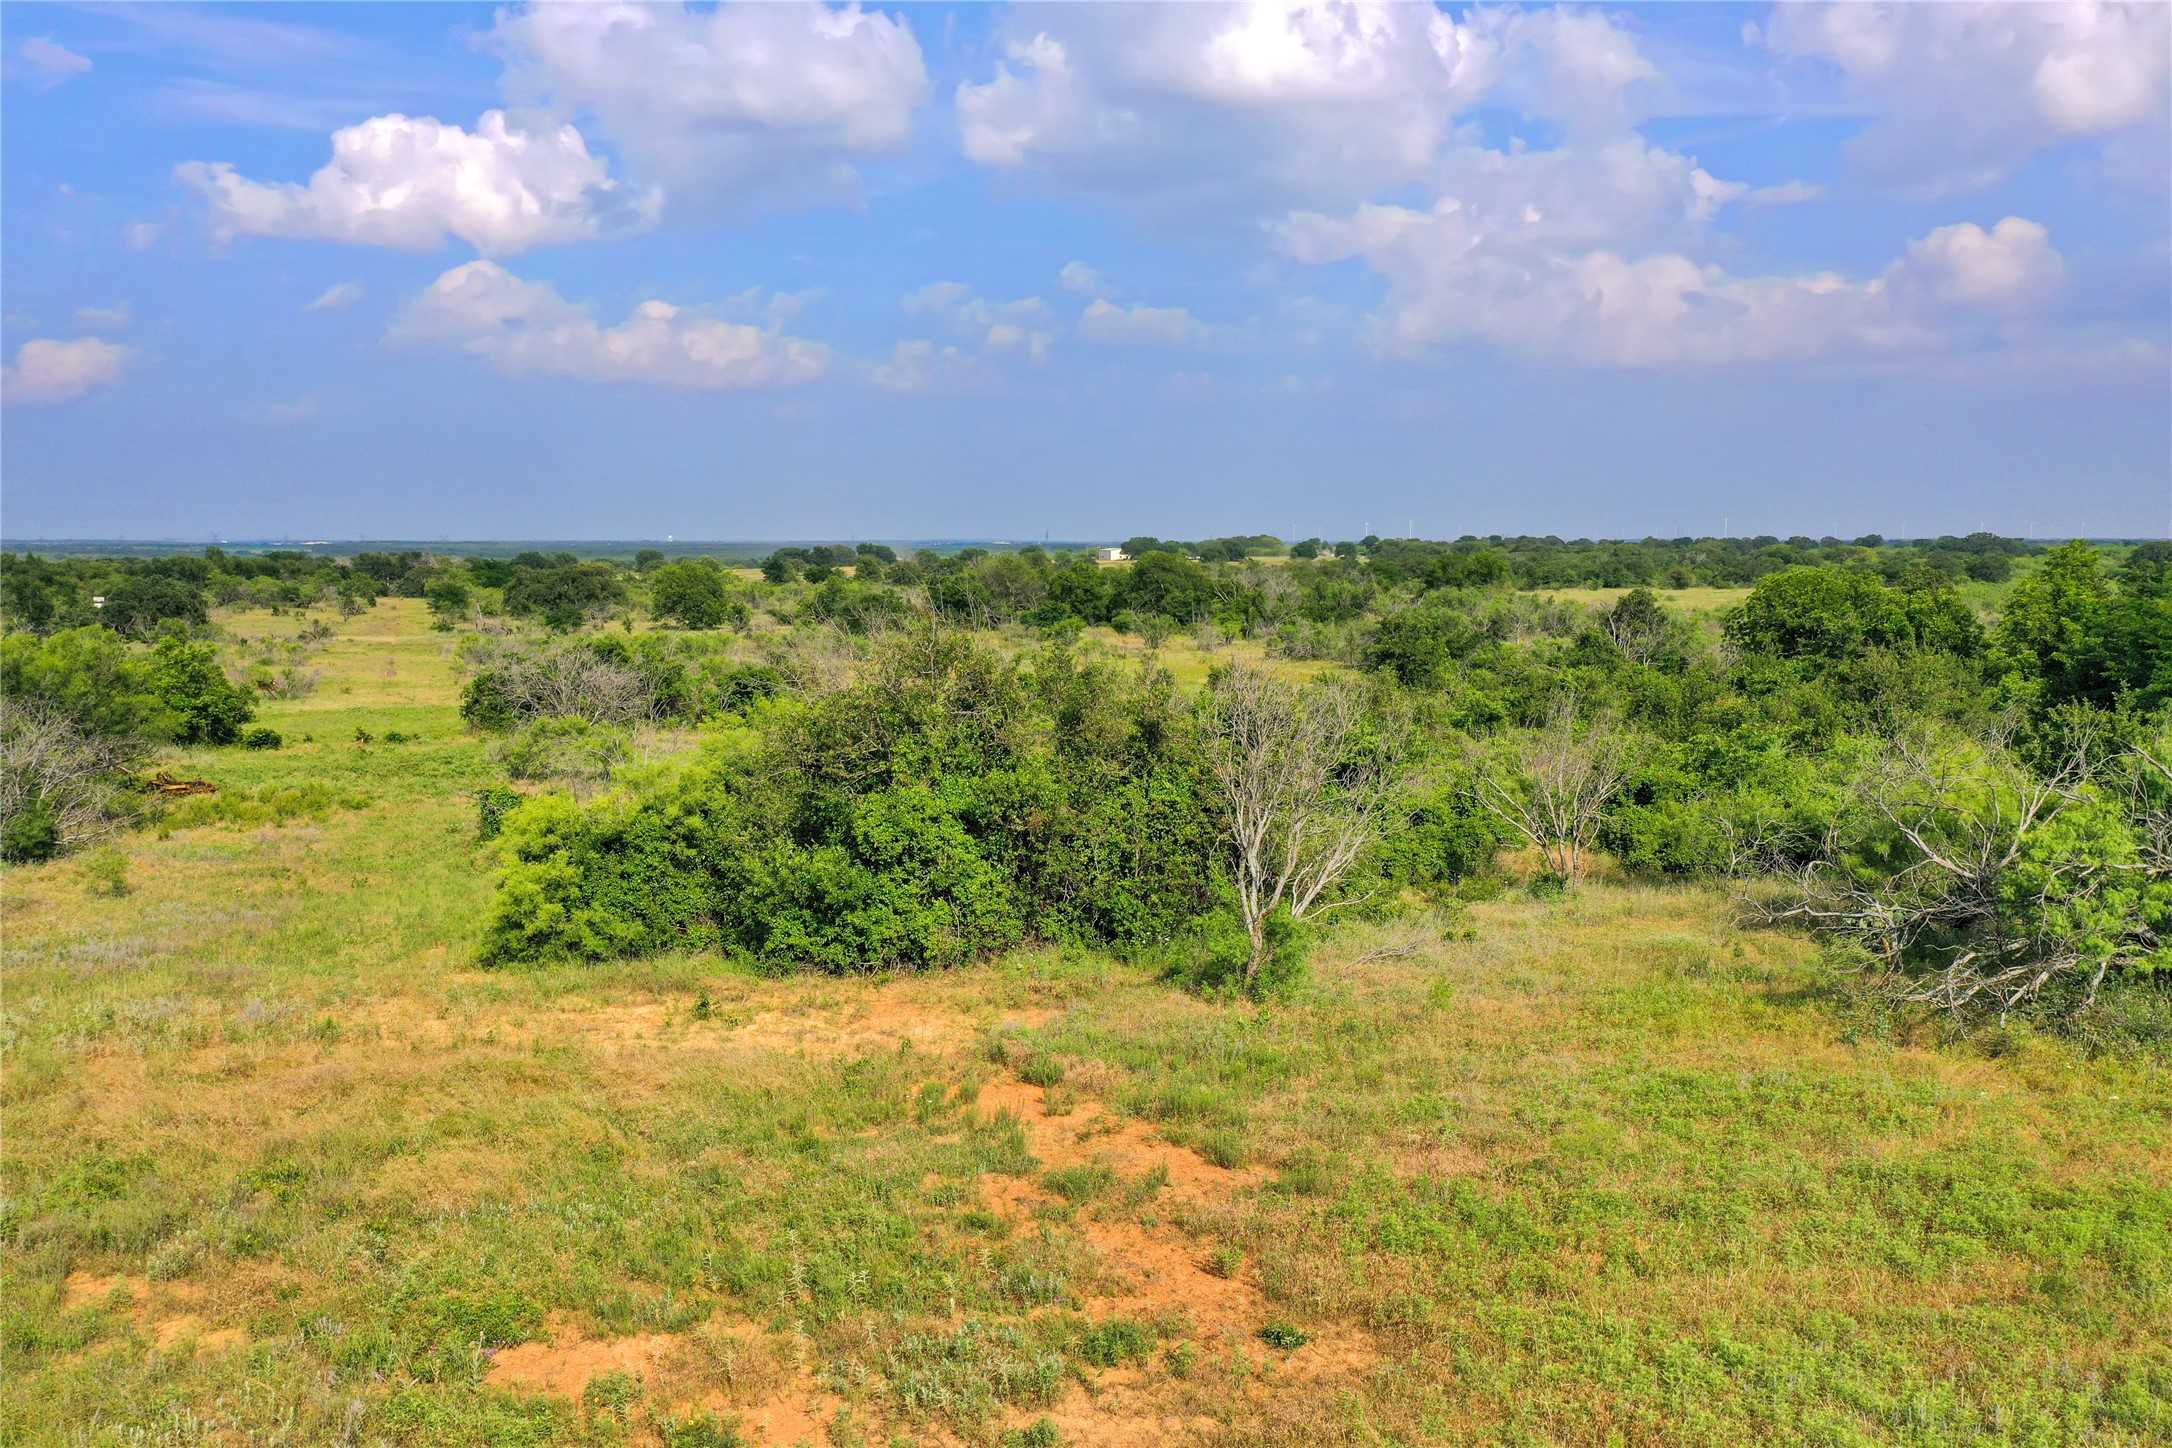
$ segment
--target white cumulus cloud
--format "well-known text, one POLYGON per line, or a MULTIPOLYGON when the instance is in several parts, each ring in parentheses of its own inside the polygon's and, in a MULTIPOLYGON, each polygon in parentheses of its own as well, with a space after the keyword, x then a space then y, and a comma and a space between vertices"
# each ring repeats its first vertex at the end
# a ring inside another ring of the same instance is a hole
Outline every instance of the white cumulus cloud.
POLYGON ((992 353, 1021 353, 1034 363, 1045 362, 1054 339, 1053 314, 1040 297, 1028 297, 1005 302, 979 297, 964 283, 947 281, 929 284, 902 298, 900 304, 906 314, 932 320, 956 336, 992 353))
POLYGON ((1352 201, 1377 189, 1421 180, 1453 134, 1456 117, 1491 99, 1579 130, 1618 129, 1638 113, 1638 93, 1659 77, 1626 31, 1600 13, 1473 8, 1460 21, 1430 6, 1362 3, 1259 3, 1020 9, 993 75, 958 87, 955 105, 966 155, 987 167, 1040 173, 1063 185, 1137 199, 1224 206, 1262 195, 1290 203, 1352 201))
POLYGON ((1106 294, 1111 288, 1107 279, 1094 268, 1083 262, 1074 260, 1064 265, 1058 275, 1059 284, 1067 291, 1089 295, 1106 294))
POLYGON ((1384 349, 1410 354, 1441 345, 1479 343, 1542 359, 1627 368, 1729 365, 1930 350, 1947 345, 1995 315, 2011 316, 2042 300, 2059 286, 2063 268, 2043 226, 2009 217, 1988 230, 1969 224, 1941 228, 1920 239, 1879 275, 1860 281, 1831 273, 1742 277, 1674 251, 1629 256, 1611 248, 1532 244, 1515 225, 1444 201, 1428 211, 1389 206, 1365 206, 1348 216, 1294 215, 1280 231, 1289 255, 1314 264, 1359 257, 1388 282, 1388 298, 1376 321, 1384 349))
POLYGON ((572 124, 532 131, 512 127, 503 111, 485 111, 473 132, 423 116, 383 115, 333 133, 332 159, 305 184, 251 181, 226 163, 188 162, 176 167, 176 179, 202 193, 211 206, 216 234, 316 239, 415 250, 432 250, 454 235, 488 256, 510 255, 536 245, 588 239, 653 216, 654 197, 627 198, 572 124))
POLYGON ((2011 173, 2034 153, 2061 142, 2172 128, 2172 6, 2107 3, 2018 4, 1970 0, 1959 4, 1781 4, 1758 34, 1775 53, 1831 64, 1872 116, 1870 127, 1850 145, 1856 160, 1879 180, 1934 195, 1989 185, 2011 173))
POLYGON ((119 380, 133 352, 130 348, 96 338, 81 338, 73 340, 37 339, 22 343, 12 364, 0 369, 0 396, 9 406, 42 406, 70 402, 119 380))
POLYGON ((1969 222, 1938 228, 1909 246, 1902 274, 1923 286, 1940 301, 1980 307, 2018 308, 2042 301, 2060 288, 2066 270, 2043 225, 2023 218, 2007 217, 1988 230, 1969 222))
POLYGON ((666 4, 539 4, 500 17, 493 38, 509 60, 508 89, 517 99, 588 114, 638 175, 662 181, 672 195, 731 204, 774 195, 797 199, 854 195, 858 186, 852 159, 897 150, 906 143, 929 86, 921 51, 907 20, 849 5, 728 3, 707 11, 666 4))
POLYGON ((870 368, 869 377, 879 387, 891 392, 916 393, 967 389, 985 384, 989 379, 985 365, 956 345, 941 344, 925 339, 909 339, 896 342, 889 359, 870 368))
POLYGON ((830 354, 821 344, 761 327, 705 316, 657 299, 640 302, 625 322, 606 328, 584 307, 562 297, 547 283, 525 280, 484 259, 447 270, 397 318, 389 335, 396 342, 457 348, 509 375, 536 375, 705 390, 726 390, 797 385, 815 380, 826 372, 830 354))

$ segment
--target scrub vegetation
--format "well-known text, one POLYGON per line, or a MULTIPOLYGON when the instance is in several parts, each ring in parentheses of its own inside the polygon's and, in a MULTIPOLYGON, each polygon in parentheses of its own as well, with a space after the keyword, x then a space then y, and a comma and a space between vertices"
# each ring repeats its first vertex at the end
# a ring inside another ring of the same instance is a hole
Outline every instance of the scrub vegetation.
POLYGON ((0 559, 0 921, 5 928, 0 1034, 0 1441, 57 1444, 2157 1443, 2172 1435, 2172 761, 2172 547, 1947 540, 1278 540, 1250 535, 1085 554, 824 545, 746 560, 284 553, 0 559))

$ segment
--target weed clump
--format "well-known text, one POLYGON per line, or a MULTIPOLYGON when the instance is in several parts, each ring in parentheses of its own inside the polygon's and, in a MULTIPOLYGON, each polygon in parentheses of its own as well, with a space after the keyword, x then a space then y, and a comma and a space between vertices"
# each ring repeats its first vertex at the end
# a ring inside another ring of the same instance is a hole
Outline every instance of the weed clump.
POLYGON ((1091 1163, 1056 1169, 1047 1173, 1043 1179, 1049 1188, 1071 1205, 1079 1205, 1106 1195, 1116 1182, 1116 1174, 1112 1168, 1103 1163, 1091 1163))
POLYGON ((1080 1340, 1077 1351, 1081 1359, 1092 1366, 1106 1369, 1142 1361, 1150 1355, 1155 1344, 1155 1335, 1147 1325, 1131 1319, 1112 1318, 1089 1329, 1080 1340))
POLYGON ((82 868, 85 883, 92 894, 108 898, 123 898, 132 891, 126 872, 126 859, 119 850, 106 846, 84 857, 82 868))
POLYGON ((1056 1086, 1064 1079, 1065 1069, 1061 1061, 1045 1053, 1036 1053, 1027 1059, 1019 1069, 1020 1078, 1028 1084, 1044 1088, 1056 1086))

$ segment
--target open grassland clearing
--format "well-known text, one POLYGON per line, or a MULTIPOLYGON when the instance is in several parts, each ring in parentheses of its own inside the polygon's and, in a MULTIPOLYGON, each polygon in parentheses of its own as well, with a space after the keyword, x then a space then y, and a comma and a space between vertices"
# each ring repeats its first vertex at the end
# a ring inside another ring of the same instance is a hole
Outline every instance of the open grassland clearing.
MULTIPOLYGON (((497 778, 484 744, 459 723, 452 645, 415 601, 386 599, 312 646, 315 692, 260 705, 283 749, 170 750, 160 765, 265 807, 119 837, 125 894, 74 858, 0 875, 4 927, 6 1442, 517 1443, 1167 1443, 2156 1443, 2172 1433, 2172 1097, 2154 1060, 2096 1060, 2024 1030, 1957 1047, 1896 1032, 1840 1003, 1804 941, 1738 928, 1719 893, 1601 878, 1567 899, 1501 898, 1333 936, 1295 997, 1269 1006, 1191 996, 1092 951, 1026 950, 960 970, 899 978, 759 977, 699 956, 492 972, 473 966, 490 884, 472 793, 497 778)), ((239 635, 300 631, 301 620, 253 613, 224 620, 239 635)))

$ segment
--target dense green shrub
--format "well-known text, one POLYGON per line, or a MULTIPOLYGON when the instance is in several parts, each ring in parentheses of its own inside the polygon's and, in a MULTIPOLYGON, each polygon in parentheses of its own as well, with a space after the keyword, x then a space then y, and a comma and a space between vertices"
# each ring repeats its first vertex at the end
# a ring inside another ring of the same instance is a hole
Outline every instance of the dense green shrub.
POLYGON ((88 736, 171 739, 182 722, 161 696, 147 657, 104 628, 84 627, 40 637, 20 632, 0 636, 0 696, 17 705, 39 704, 62 717, 88 736))
POLYGON ((254 705, 248 692, 228 681, 219 663, 214 645, 192 642, 174 632, 161 637, 153 649, 149 679, 152 691, 176 721, 172 737, 181 744, 231 744, 237 740, 241 727, 254 717, 254 705))
POLYGON ((1452 599, 1441 598, 1395 612, 1382 619, 1364 653, 1366 667, 1390 673, 1407 687, 1422 688, 1438 685, 1450 664, 1467 657, 1486 641, 1486 632, 1471 612, 1452 599))
MULTIPOLYGON (((544 560, 537 556, 538 566, 518 566, 504 587, 504 608, 514 616, 538 618, 553 629, 568 630, 578 627, 586 618, 624 602, 625 585, 610 564, 544 560)), ((523 555, 514 562, 523 565, 531 555, 523 555)))
POLYGON ((1849 741, 1813 757, 1793 748, 1784 734, 1769 727, 1745 725, 1729 730, 1706 730, 1682 738, 1646 740, 1630 763, 1624 786, 1605 813, 1598 836, 1599 846, 1632 870, 1665 875, 1724 875, 1792 868, 1814 858, 1847 805, 1846 762, 1859 755, 1863 746, 1849 741))
POLYGON ((1410 792, 1402 810, 1373 850, 1374 867, 1382 883, 1390 888, 1414 890, 1428 896, 1440 895, 1466 879, 1489 869, 1502 844, 1498 822, 1479 805, 1466 770, 1448 771, 1428 787, 1410 792))
POLYGON ((738 596, 722 566, 713 559, 701 558, 664 565, 650 575, 651 606, 657 616, 689 629, 704 630, 728 626, 741 629, 750 617, 748 607, 738 596))
POLYGON ((1172 938, 1210 903, 1219 845, 1205 810, 1186 714, 1166 678, 1132 680, 1052 651, 1022 668, 942 630, 918 628, 885 645, 856 686, 806 704, 778 704, 711 740, 696 764, 646 798, 611 797, 585 809, 557 796, 533 801, 509 815, 501 842, 507 862, 486 933, 486 959, 595 958, 681 947, 719 947, 757 960, 834 970, 950 964, 1033 937, 1135 946, 1172 938))
POLYGON ((59 853, 62 846, 58 816, 52 806, 41 794, 30 794, 16 807, 0 813, 0 859, 11 863, 36 861, 48 859, 59 853))
POLYGON ((240 737, 240 742, 244 748, 255 750, 275 750, 281 748, 283 743, 282 736, 275 730, 263 725, 245 730, 240 737))
POLYGON ((1188 990, 1211 995, 1248 995, 1268 999, 1286 996, 1305 979, 1304 963, 1314 932, 1307 924, 1293 919, 1286 908, 1277 908, 1264 921, 1266 955, 1255 978, 1247 982, 1253 944, 1235 905, 1225 905, 1188 923, 1180 933, 1146 953, 1146 959, 1159 968, 1163 978, 1188 990))
POLYGON ((789 692, 789 684, 781 672, 766 665, 722 665, 704 668, 698 676, 697 687, 701 702, 700 716, 705 718, 720 713, 739 713, 762 700, 781 696, 789 692))
POLYGON ((115 586, 97 615, 102 624, 131 637, 144 638, 168 623, 201 627, 209 618, 202 585, 184 578, 141 573, 126 577, 115 586))

